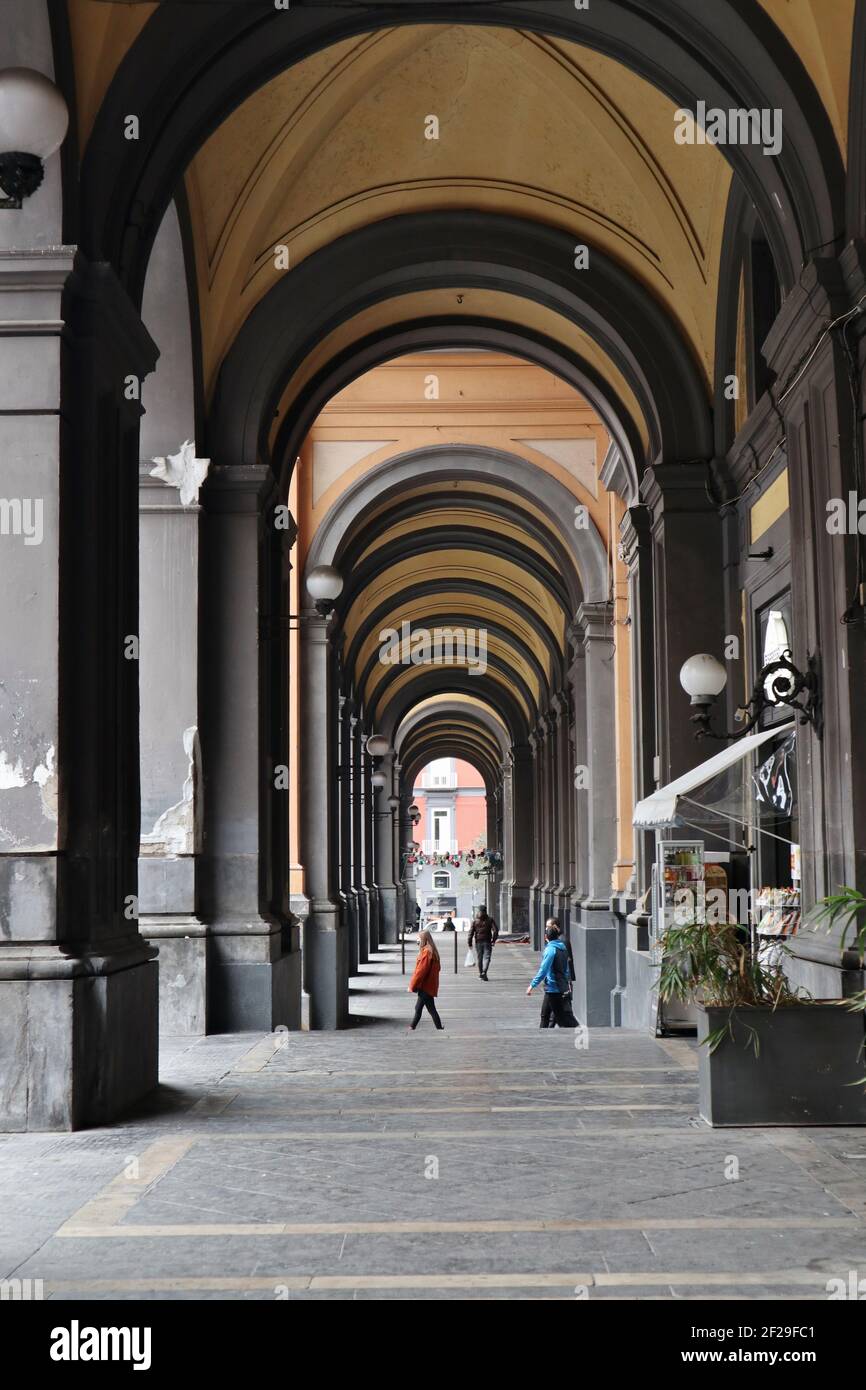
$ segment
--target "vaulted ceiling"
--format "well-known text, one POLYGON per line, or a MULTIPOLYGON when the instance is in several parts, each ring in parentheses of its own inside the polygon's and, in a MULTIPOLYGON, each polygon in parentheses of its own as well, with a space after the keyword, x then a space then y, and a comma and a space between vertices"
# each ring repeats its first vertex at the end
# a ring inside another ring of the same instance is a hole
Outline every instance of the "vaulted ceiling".
MULTIPOLYGON (((274 248, 285 246, 291 268, 345 234, 397 214, 462 209, 509 215, 555 227, 609 255, 652 293, 682 331, 708 387, 712 377, 719 256, 732 170, 722 150, 709 145, 681 146, 673 141, 675 102, 625 65, 591 48, 548 35, 483 24, 403 24, 354 35, 310 54, 236 104, 226 91, 227 116, 191 158, 184 179, 190 210, 199 297, 204 387, 210 396, 221 364, 250 311, 286 271, 274 248)), ((86 146, 106 91, 161 5, 145 0, 67 0, 75 63, 79 145, 86 146)), ((813 80, 844 155, 848 100, 847 64, 855 0, 759 0, 813 80)), ((411 316, 454 312, 515 316, 514 302, 456 285, 451 301, 440 292, 381 302, 335 329, 318 351, 322 357, 362 334, 411 316)), ((594 365, 630 408, 629 389, 605 355, 579 328, 561 320, 544 327, 594 365)), ((542 304, 523 304, 519 313, 551 318, 542 304)), ((293 381, 287 399, 303 382, 293 381)))

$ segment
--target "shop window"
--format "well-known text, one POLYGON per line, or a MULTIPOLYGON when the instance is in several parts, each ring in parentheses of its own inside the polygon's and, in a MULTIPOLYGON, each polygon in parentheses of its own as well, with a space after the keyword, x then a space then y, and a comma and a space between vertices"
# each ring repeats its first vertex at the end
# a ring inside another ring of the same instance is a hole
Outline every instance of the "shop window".
POLYGON ((437 890, 442 889, 449 889, 451 885, 451 876, 449 872, 445 871, 434 872, 433 879, 433 888, 437 890))
MULTIPOLYGON (((761 670, 770 663, 780 659, 785 652, 792 649, 793 640, 790 591, 786 592, 760 609, 757 615, 757 670, 761 670)), ((763 722, 765 727, 788 721, 791 716, 786 706, 768 710, 764 716, 763 722)), ((764 686, 767 697, 771 695, 772 677, 768 677, 764 686)))

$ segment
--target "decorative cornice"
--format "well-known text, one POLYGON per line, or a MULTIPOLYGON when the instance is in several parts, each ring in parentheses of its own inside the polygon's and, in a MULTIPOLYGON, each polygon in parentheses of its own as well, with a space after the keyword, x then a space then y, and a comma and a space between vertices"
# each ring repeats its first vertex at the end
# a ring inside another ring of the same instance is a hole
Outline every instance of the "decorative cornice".
POLYGON ((585 650, 590 642, 602 640, 607 641, 613 641, 613 629, 614 607, 611 602, 601 602, 597 603, 582 603, 578 611, 578 620, 582 633, 582 642, 585 650))
POLYGON ((798 282, 786 297, 762 348, 765 359, 778 379, 778 383, 784 390, 784 381, 813 346, 829 323, 853 306, 849 303, 840 262, 830 258, 816 258, 805 267, 798 282))
POLYGON ((637 490, 634 479, 619 446, 612 439, 599 471, 599 480, 606 490, 614 493, 623 499, 627 505, 633 505, 638 499, 637 490))
POLYGON ((265 465, 212 466, 201 493, 201 501, 205 511, 214 513, 239 512, 258 513, 276 483, 271 470, 265 465))
POLYGON ((631 572, 639 562, 641 550, 648 550, 651 543, 651 519, 649 511, 645 505, 640 504, 626 509, 619 528, 620 536, 620 557, 631 572))
POLYGON ((711 512, 717 510, 717 505, 708 492, 709 464, 705 461, 686 463, 679 462, 655 464, 646 469, 641 485, 642 496, 652 515, 653 525, 659 521, 663 513, 688 513, 711 512))

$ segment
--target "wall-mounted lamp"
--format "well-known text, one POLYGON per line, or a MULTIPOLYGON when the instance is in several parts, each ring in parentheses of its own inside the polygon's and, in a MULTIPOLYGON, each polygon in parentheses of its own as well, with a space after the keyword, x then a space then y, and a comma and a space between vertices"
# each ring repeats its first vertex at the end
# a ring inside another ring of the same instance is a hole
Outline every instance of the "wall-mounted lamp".
POLYGON ((343 589, 343 578, 334 567, 329 565, 320 565, 314 567, 306 577, 306 589, 313 599, 316 610, 321 616, 329 616, 343 589))
POLYGON ((371 785, 374 790, 379 790, 385 787, 387 779, 383 773, 379 772, 374 772, 371 777, 371 785))
POLYGON ((385 756, 390 750, 390 745, 387 738, 381 735, 373 734, 366 739, 366 750, 369 755, 374 758, 380 758, 385 756))
POLYGON ((64 98, 55 85, 41 73, 25 68, 13 68, 0 71, 0 191, 7 196, 0 198, 0 209, 20 210, 24 199, 34 194, 43 181, 44 163, 61 145, 68 129, 68 112, 64 98))
POLYGON ((799 712, 801 725, 811 724, 820 738, 822 730, 821 715, 820 686, 816 657, 810 657, 807 671, 803 673, 794 665, 791 651, 785 651, 780 657, 767 663, 758 675, 750 701, 737 709, 741 727, 734 732, 716 732, 710 726, 713 704, 727 684, 727 673, 723 664, 710 654, 698 654, 685 661, 680 672, 680 681, 695 708, 691 718, 696 727, 694 737, 727 740, 744 736, 757 726, 766 710, 785 706, 799 712))

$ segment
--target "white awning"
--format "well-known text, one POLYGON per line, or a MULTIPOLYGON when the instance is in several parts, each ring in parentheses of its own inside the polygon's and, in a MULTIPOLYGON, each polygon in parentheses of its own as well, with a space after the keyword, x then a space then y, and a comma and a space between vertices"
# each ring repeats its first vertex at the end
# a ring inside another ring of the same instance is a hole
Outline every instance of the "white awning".
POLYGON ((685 797, 746 757, 764 743, 795 727, 792 721, 743 738, 664 787, 660 788, 636 805, 633 820, 633 826, 650 829, 668 828, 677 825, 678 797, 685 797))

